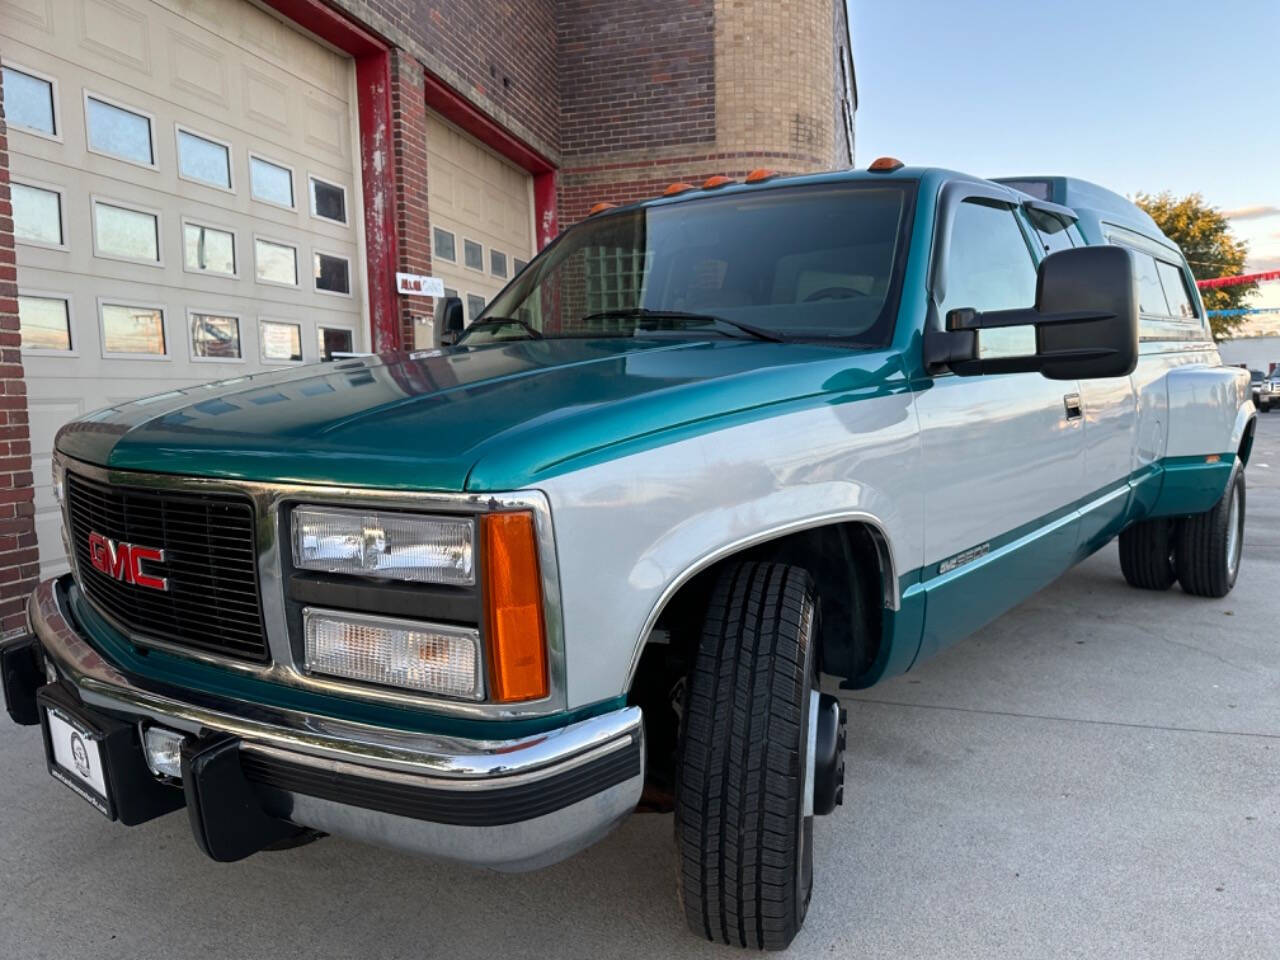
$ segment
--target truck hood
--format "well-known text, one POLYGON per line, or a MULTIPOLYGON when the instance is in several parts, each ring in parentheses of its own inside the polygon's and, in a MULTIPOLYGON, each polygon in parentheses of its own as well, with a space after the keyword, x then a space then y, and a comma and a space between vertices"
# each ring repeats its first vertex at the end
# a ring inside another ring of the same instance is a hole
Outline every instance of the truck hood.
POLYGON ((841 393, 906 388, 896 357, 886 352, 860 353, 831 347, 718 340, 620 339, 553 339, 380 356, 298 367, 176 390, 98 411, 61 429, 55 445, 65 455, 108 468, 248 480, 440 491, 489 491, 517 489, 634 442, 660 442, 673 430, 705 428, 722 418, 754 408, 841 393))

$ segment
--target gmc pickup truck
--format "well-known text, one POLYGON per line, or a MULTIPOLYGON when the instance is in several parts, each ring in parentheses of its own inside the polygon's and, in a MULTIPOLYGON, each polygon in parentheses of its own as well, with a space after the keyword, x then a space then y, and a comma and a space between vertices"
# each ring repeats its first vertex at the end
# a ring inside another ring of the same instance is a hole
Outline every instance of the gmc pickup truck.
POLYGON ((498 869, 532 869, 595 842, 639 806, 674 812, 678 891, 692 932, 715 942, 782 949, 800 930, 816 880, 814 822, 843 801, 846 720, 836 692, 871 687, 974 632, 1117 537, 1123 574, 1134 587, 1222 598, 1238 577, 1254 416, 1247 372, 1222 366, 1184 257, 1145 214, 1116 194, 1073 178, 1031 177, 999 182, 882 159, 866 170, 786 178, 768 172, 673 186, 655 200, 596 211, 545 249, 465 331, 456 299, 437 306, 448 347, 309 366, 164 394, 84 416, 59 433, 53 470, 72 573, 41 584, 29 601, 30 634, 3 645, 4 693, 14 720, 42 726, 47 770, 107 818, 132 825, 184 807, 198 845, 219 862, 331 833, 498 869))

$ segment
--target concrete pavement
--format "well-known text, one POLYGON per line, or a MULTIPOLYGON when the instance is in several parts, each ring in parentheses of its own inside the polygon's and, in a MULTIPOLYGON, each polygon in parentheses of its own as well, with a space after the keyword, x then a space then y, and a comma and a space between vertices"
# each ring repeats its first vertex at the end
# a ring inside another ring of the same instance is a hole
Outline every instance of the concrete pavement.
MULTIPOLYGON (((845 806, 816 827, 817 885, 806 926, 789 957, 1063 958, 1274 958, 1280 955, 1280 414, 1261 415, 1249 483, 1245 560, 1236 590, 1222 602, 1134 591, 1124 585, 1113 545, 989 628, 913 672, 849 699, 851 736, 845 806)), ((43 770, 38 730, 0 723, 0 952, 4 958, 251 958, 734 957, 685 933, 675 899, 671 816, 635 816, 598 846, 547 871, 514 877, 433 863, 332 838, 304 848, 218 866, 196 851, 182 813, 131 830, 108 824, 43 770)))

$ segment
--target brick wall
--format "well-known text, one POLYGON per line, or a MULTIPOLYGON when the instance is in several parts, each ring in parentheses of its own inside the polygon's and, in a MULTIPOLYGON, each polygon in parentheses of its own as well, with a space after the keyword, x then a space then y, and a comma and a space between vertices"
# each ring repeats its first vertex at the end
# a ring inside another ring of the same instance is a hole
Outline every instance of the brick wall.
POLYGON ((2 79, 0 79, 0 635, 8 635, 24 629, 24 598, 34 588, 39 570, 34 523, 34 495, 26 393, 17 310, 16 258, 9 181, 9 164, 7 148, 7 127, 4 119, 2 79))
POLYGON ((612 0, 560 0, 558 14, 562 157, 572 166, 577 158, 620 151, 714 142, 716 132, 715 105, 714 22, 711 0, 633 0, 624 4, 612 0))

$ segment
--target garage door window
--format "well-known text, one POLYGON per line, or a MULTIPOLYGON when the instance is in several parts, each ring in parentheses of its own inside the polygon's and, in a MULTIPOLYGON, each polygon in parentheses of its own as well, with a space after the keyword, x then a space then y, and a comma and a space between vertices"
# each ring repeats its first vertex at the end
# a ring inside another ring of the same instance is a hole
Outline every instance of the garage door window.
POLYGON ((300 324, 280 321, 262 320, 260 326, 261 357, 264 362, 299 362, 303 359, 302 350, 302 333, 300 324))
POLYGON ((52 80, 6 65, 2 69, 6 120, 10 126, 52 137, 57 137, 56 104, 55 86, 52 80))
POLYGON ((310 177, 311 211, 313 216, 345 225, 347 223, 346 196, 345 188, 313 176, 310 177))
POLYGON ((277 242, 255 238, 255 267, 257 279, 262 282, 292 286, 297 286, 298 281, 297 268, 297 250, 293 246, 277 242))
POLYGON ((229 145, 178 127, 177 139, 179 166, 179 175, 185 179, 231 191, 231 155, 229 145))
POLYGON ((18 306, 22 351, 29 352, 69 353, 72 349, 69 302, 66 298, 56 297, 19 295, 18 306))
POLYGON ((285 166, 251 155, 249 160, 250 170, 251 192, 254 199, 291 209, 294 207, 294 198, 292 170, 285 166))
POLYGON ((151 117, 108 101, 95 95, 86 95, 86 119, 89 150, 115 158, 150 167, 155 167, 151 117))
POLYGON ((103 303, 100 308, 100 313, 104 355, 110 357, 140 358, 145 357, 163 358, 167 352, 162 308, 150 306, 103 303))
POLYGON ((151 212, 133 209, 95 200, 93 204, 94 224, 95 254, 100 257, 137 261, 159 264, 161 260, 160 251, 158 216, 151 212))
POLYGON ((319 292, 346 295, 350 295, 349 261, 345 258, 327 253, 314 252, 314 277, 315 289, 319 292))
POLYGON ((199 312, 191 312, 190 319, 192 358, 198 360, 239 360, 242 356, 239 318, 233 315, 199 312))
POLYGON ((483 247, 479 243, 469 240, 464 240, 464 257, 465 266, 471 269, 483 271, 484 267, 483 247))
POLYGON ((335 353, 353 353, 353 333, 350 329, 318 327, 318 339, 321 358, 326 361, 332 360, 335 353))
POLYGON ((184 266, 187 271, 232 277, 236 276, 235 241, 234 234, 229 231, 189 222, 183 222, 184 266))
POLYGON ((456 262, 455 234, 439 228, 433 228, 433 244, 432 253, 434 257, 450 262, 456 262))
POLYGON ((508 264, 507 257, 505 253, 490 249, 490 271, 493 276, 501 278, 507 278, 508 264))
POLYGON ((468 294, 466 298, 468 319, 473 321, 483 311, 486 303, 484 297, 472 294, 468 294))
POLYGON ((524 270, 527 265, 527 261, 522 260, 518 258, 513 258, 513 263, 514 275, 517 276, 524 270))
POLYGON ((61 213, 61 196, 59 191, 13 182, 11 186, 11 199, 13 210, 15 236, 17 240, 42 245, 60 247, 64 246, 61 213))

